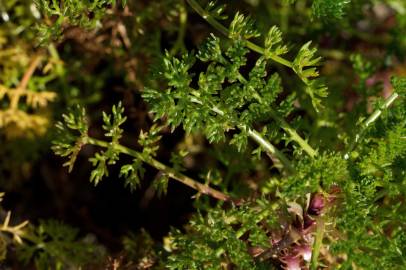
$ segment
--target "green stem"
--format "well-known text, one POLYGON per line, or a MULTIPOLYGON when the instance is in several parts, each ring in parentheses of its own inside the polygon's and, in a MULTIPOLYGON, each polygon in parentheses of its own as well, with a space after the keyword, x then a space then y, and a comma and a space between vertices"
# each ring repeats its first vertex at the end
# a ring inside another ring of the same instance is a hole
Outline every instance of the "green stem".
POLYGON ((302 138, 297 132, 297 131, 288 124, 285 120, 285 119, 278 115, 278 113, 272 109, 270 109, 271 116, 275 121, 279 122, 281 128, 288 133, 292 140, 299 144, 299 145, 309 156, 313 158, 317 155, 317 151, 310 146, 307 142, 307 141, 302 138))
MULTIPOLYGON (((289 125, 285 120, 284 118, 279 115, 276 111, 269 107, 270 115, 274 120, 278 122, 280 126, 284 131, 288 133, 292 140, 298 143, 301 148, 311 157, 314 158, 317 154, 316 150, 315 150, 302 138, 300 136, 296 131, 296 130, 289 125)), ((255 92, 254 98, 255 96, 259 103, 263 103, 262 99, 255 89, 252 90, 255 92)), ((247 83, 247 79, 245 79, 243 75, 239 74, 238 79, 239 79, 241 83, 247 83)))
POLYGON ((177 39, 174 46, 172 47, 171 51, 171 55, 175 55, 177 52, 186 50, 185 49, 184 46, 184 40, 186 31, 187 21, 187 13, 183 0, 182 3, 179 9, 179 24, 180 22, 179 29, 177 39))
POLYGON ((269 142, 262 137, 256 130, 248 129, 248 133, 251 139, 252 139, 264 148, 266 152, 277 158, 284 166, 290 173, 295 173, 295 170, 291 163, 286 157, 285 155, 269 142))
MULTIPOLYGON (((284 129, 291 137, 294 141, 298 143, 307 154, 312 157, 315 157, 317 153, 305 140, 300 137, 296 130, 291 127, 283 118, 278 116, 276 112, 272 111, 271 117, 280 123, 282 129, 284 129)), ((228 37, 229 33, 228 29, 221 24, 215 19, 206 11, 194 0, 186 0, 192 8, 211 25, 224 35, 228 37)), ((292 69, 293 64, 289 61, 279 56, 271 55, 270 58, 275 61, 292 69)), ((261 47, 249 41, 246 41, 247 47, 261 54, 264 54, 265 50, 261 47)), ((241 79, 246 80, 240 75, 241 79)), ((309 82, 303 81, 307 84, 309 82)))
POLYGON ((378 109, 373 112, 364 122, 361 127, 360 131, 356 135, 350 145, 344 156, 345 160, 349 158, 349 154, 353 151, 357 143, 360 141, 368 127, 376 121, 382 113, 385 110, 391 106, 395 100, 399 97, 398 93, 394 92, 391 96, 387 98, 381 108, 378 109))
POLYGON ((204 19, 211 25, 220 32, 224 35, 228 37, 228 35, 229 33, 227 28, 225 27, 214 18, 205 10, 194 0, 187 0, 188 4, 204 19))
MULTIPOLYGON (((197 181, 191 178, 180 173, 174 169, 165 165, 162 163, 152 158, 146 158, 139 152, 134 150, 118 144, 113 147, 120 152, 136 158, 163 172, 171 178, 179 182, 196 190, 201 193, 223 201, 234 201, 230 196, 223 193, 197 181)), ((96 145, 102 147, 107 148, 111 146, 109 142, 104 141, 89 137, 86 141, 86 143, 96 145)))
MULTIPOLYGON (((220 23, 214 18, 205 10, 194 0, 187 0, 188 4, 203 18, 211 25, 226 37, 229 37, 229 32, 227 28, 220 23)), ((292 62, 283 58, 279 56, 273 55, 269 55, 269 58, 276 62, 281 64, 290 68, 294 67, 293 66, 292 62)), ((264 48, 261 47, 249 41, 246 41, 246 46, 252 50, 260 54, 264 54, 265 52, 264 48)))
POLYGON ((323 217, 319 217, 316 219, 316 223, 317 225, 315 239, 312 252, 311 265, 311 270, 317 270, 318 259, 320 251, 322 245, 322 241, 324 236, 325 226, 325 222, 323 217))
POLYGON ((372 113, 370 117, 366 120, 364 124, 365 128, 366 128, 369 126, 382 114, 383 110, 388 108, 399 96, 395 91, 391 96, 386 99, 384 105, 383 103, 383 107, 380 109, 378 109, 372 113))
MULTIPOLYGON (((287 157, 273 145, 268 141, 261 136, 258 132, 252 129, 251 129, 244 125, 237 125, 240 130, 246 130, 250 138, 252 139, 258 144, 263 147, 266 152, 270 155, 273 156, 279 160, 290 173, 296 172, 295 171, 291 163, 287 157)), ((222 110, 215 106, 214 106, 210 108, 214 112, 222 116, 225 114, 222 110)), ((203 104, 200 100, 195 97, 191 97, 191 101, 198 104, 202 105, 203 104)))

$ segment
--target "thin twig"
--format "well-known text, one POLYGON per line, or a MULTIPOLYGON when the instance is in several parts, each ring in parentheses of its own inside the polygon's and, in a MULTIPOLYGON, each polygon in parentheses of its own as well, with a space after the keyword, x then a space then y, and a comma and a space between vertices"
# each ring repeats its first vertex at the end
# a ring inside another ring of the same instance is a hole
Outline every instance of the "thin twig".
POLYGON ((372 124, 377 120, 384 110, 388 109, 399 96, 399 94, 393 91, 392 95, 387 98, 382 106, 373 112, 364 122, 361 127, 360 131, 356 134, 344 156, 345 159, 348 159, 350 154, 354 149, 358 142, 360 141, 368 127, 372 124))
POLYGON ((265 149, 266 152, 274 156, 279 160, 281 161, 281 162, 288 171, 289 172, 293 174, 295 173, 295 170, 288 158, 280 151, 274 146, 269 142, 262 137, 257 131, 250 129, 248 129, 248 133, 251 138, 261 146, 265 149))
MULTIPOLYGON (((248 135, 252 139, 258 144, 263 147, 263 148, 269 155, 274 157, 280 161, 282 163, 289 173, 294 173, 295 171, 289 159, 271 143, 262 137, 262 135, 256 131, 247 127, 244 125, 238 125, 238 129, 247 131, 248 135)), ((224 115, 223 111, 217 107, 212 107, 211 110, 216 113, 220 115, 224 115)), ((195 97, 191 97, 191 101, 198 104, 202 104, 202 102, 195 97)))
MULTIPOLYGON (((193 0, 187 0, 188 4, 203 18, 211 25, 226 37, 229 37, 229 32, 227 28, 225 27, 214 18, 197 3, 197 1, 193 0)), ((288 67, 291 68, 293 67, 293 63, 290 61, 279 56, 275 55, 269 55, 269 58, 276 62, 288 67)), ((265 53, 265 49, 247 40, 246 42, 246 46, 252 50, 258 53, 263 54, 265 53)))
MULTIPOLYGON (((199 192, 210 196, 219 200, 233 202, 238 202, 235 200, 230 196, 197 181, 187 176, 186 176, 172 168, 167 166, 160 162, 152 158, 146 158, 139 152, 121 145, 114 145, 114 148, 120 152, 139 159, 157 169, 161 171, 171 178, 198 191, 199 192)), ((100 140, 92 138, 88 138, 87 143, 95 145, 106 148, 110 147, 110 143, 100 140)))
POLYGON ((174 45, 171 50, 171 55, 176 55, 179 51, 183 52, 185 49, 184 45, 185 33, 186 35, 187 17, 188 16, 183 0, 182 3, 179 9, 179 29, 177 38, 174 45))
POLYGON ((10 104, 9 109, 13 110, 17 109, 20 97, 21 97, 26 90, 27 85, 35 70, 41 62, 41 57, 37 55, 33 59, 20 82, 20 83, 17 88, 13 91, 13 95, 10 98, 10 104))
POLYGON ((23 76, 22 80, 21 80, 19 85, 18 88, 22 89, 26 89, 27 85, 35 70, 41 62, 41 56, 37 56, 39 55, 35 56, 30 65, 23 76))
MULTIPOLYGON (((271 118, 273 118, 280 126, 284 131, 288 133, 292 140, 299 144, 299 145, 309 156, 313 158, 317 155, 317 151, 315 150, 302 138, 300 136, 296 131, 296 130, 289 125, 284 118, 279 115, 277 111, 273 110, 272 108, 268 108, 270 113, 271 118)), ((255 89, 253 89, 255 92, 254 98, 255 96, 259 103, 263 103, 262 99, 255 89)), ((243 75, 239 74, 238 79, 243 83, 247 83, 247 80, 243 75)))

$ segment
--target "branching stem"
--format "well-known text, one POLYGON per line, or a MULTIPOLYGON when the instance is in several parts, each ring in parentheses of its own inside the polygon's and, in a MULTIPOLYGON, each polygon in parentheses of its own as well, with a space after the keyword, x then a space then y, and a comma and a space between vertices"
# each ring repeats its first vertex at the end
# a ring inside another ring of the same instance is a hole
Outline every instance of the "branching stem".
POLYGON ((251 139, 252 139, 265 149, 266 152, 280 160, 289 173, 295 173, 295 170, 288 158, 285 155, 269 142, 262 137, 256 130, 248 129, 247 131, 251 139))
MULTIPOLYGON (((226 37, 229 37, 229 32, 227 28, 225 27, 214 18, 205 10, 194 0, 187 0, 188 4, 203 18, 211 25, 226 37)), ((290 68, 293 68, 293 63, 290 61, 279 56, 275 55, 269 55, 269 58, 276 62, 281 64, 290 68)), ((264 48, 261 47, 249 41, 246 41, 246 43, 247 47, 256 52, 260 54, 264 54, 265 52, 264 48)))
POLYGON ((358 142, 360 141, 368 127, 376 121, 382 113, 385 110, 390 107, 393 102, 399 97, 399 93, 393 92, 392 95, 387 98, 384 103, 381 107, 373 112, 364 122, 361 127, 360 131, 355 136, 344 156, 345 159, 348 159, 350 154, 354 149, 358 142))
MULTIPOLYGON (((293 173, 295 172, 294 168, 288 158, 272 144, 270 142, 263 138, 261 134, 254 130, 249 128, 244 125, 237 125, 239 129, 244 130, 246 130, 250 138, 254 140, 258 145, 262 146, 265 151, 270 155, 275 157, 276 158, 282 163, 289 173, 293 173)), ((220 115, 224 115, 224 112, 222 110, 215 106, 214 106, 210 109, 214 112, 220 115)), ((196 98, 192 96, 191 101, 198 104, 202 104, 202 102, 196 98)))
POLYGON ((194 0, 186 0, 191 7, 204 19, 211 25, 221 33, 224 35, 228 37, 229 32, 227 28, 225 27, 214 18, 205 10, 194 0))
POLYGON ((270 109, 271 115, 272 118, 279 123, 281 128, 286 132, 287 132, 292 140, 299 144, 299 145, 309 156, 313 158, 317 155, 317 151, 310 146, 307 141, 302 138, 296 131, 296 130, 289 125, 286 121, 285 119, 278 115, 278 113, 272 109, 270 109))
MULTIPOLYGON (((278 116, 276 112, 272 110, 271 117, 280 123, 282 129, 284 129, 290 136, 293 141, 297 142, 308 155, 313 158, 317 155, 317 152, 302 138, 299 135, 282 117, 278 116)), ((228 29, 221 24, 206 11, 194 0, 187 0, 188 4, 202 17, 211 25, 224 35, 229 37, 229 33, 228 29)), ((276 62, 293 69, 293 63, 281 57, 274 55, 270 55, 269 57, 276 62)), ((249 41, 246 41, 247 47, 256 52, 263 54, 265 53, 265 49, 249 41)), ((247 80, 241 76, 240 75, 239 79, 247 80)), ((307 84, 309 82, 303 81, 307 84)))
MULTIPOLYGON (((300 136, 296 131, 296 130, 289 125, 284 118, 279 115, 276 111, 269 107, 270 115, 280 126, 284 131, 288 133, 292 140, 299 144, 299 145, 310 157, 314 158, 317 154, 316 150, 315 150, 302 138, 300 136)), ((247 79, 245 79, 240 73, 239 80, 243 83, 247 83, 247 79)), ((258 93, 256 93, 257 98, 258 102, 262 103, 263 101, 260 97, 258 93)))
MULTIPOLYGON (((172 168, 167 166, 160 162, 152 158, 145 158, 141 153, 137 151, 118 144, 113 147, 120 152, 139 159, 157 169, 163 172, 171 178, 177 180, 177 181, 194 189, 203 194, 205 194, 222 201, 234 201, 230 196, 223 193, 197 181, 193 179, 178 172, 172 168)), ((102 147, 107 148, 111 146, 109 142, 88 137, 86 143, 102 147)))

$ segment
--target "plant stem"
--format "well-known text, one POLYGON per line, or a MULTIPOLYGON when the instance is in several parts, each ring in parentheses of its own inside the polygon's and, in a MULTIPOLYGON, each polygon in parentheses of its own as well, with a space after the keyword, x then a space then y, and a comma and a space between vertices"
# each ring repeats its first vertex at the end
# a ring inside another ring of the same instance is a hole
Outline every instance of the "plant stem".
POLYGON ((349 158, 349 154, 353 151, 356 145, 360 140, 363 136, 367 128, 376 121, 385 109, 389 108, 394 101, 399 97, 399 93, 393 92, 392 95, 387 98, 384 103, 382 107, 374 111, 364 122, 361 127, 360 131, 356 135, 348 148, 345 155, 344 156, 345 160, 349 158))
POLYGON ((224 35, 228 37, 229 32, 227 28, 225 27, 214 18, 208 13, 194 0, 186 0, 191 7, 204 19, 211 25, 220 32, 224 35))
MULTIPOLYGON (((205 10, 194 0, 187 0, 188 4, 203 18, 211 25, 217 30, 224 35, 224 36, 229 37, 229 32, 227 28, 225 27, 214 18, 205 10)), ((276 55, 269 55, 269 58, 276 62, 281 64, 290 68, 294 67, 293 66, 292 62, 281 57, 276 55)), ((246 42, 246 46, 257 53, 264 54, 265 52, 264 48, 261 47, 247 40, 246 42)))
POLYGON ((289 125, 285 120, 285 119, 278 115, 278 113, 272 109, 270 109, 271 115, 271 116, 275 121, 279 122, 281 128, 288 133, 292 140, 298 143, 301 148, 311 157, 313 158, 317 155, 317 151, 310 146, 307 142, 307 141, 302 138, 296 131, 296 130, 289 125))
MULTIPOLYGON (((252 139, 258 144, 263 147, 266 152, 270 155, 273 156, 279 160, 284 166, 288 171, 290 173, 294 173, 295 171, 291 163, 287 157, 273 145, 270 142, 263 138, 261 134, 254 130, 247 127, 248 126, 242 125, 237 125, 237 127, 241 130, 246 130, 250 138, 252 139)), ((214 105, 211 109, 211 110, 216 113, 223 116, 225 114, 222 110, 215 106, 214 105)), ((202 105, 202 102, 198 99, 192 96, 191 101, 193 102, 202 105)))
MULTIPOLYGON (((299 135, 294 128, 293 128, 286 122, 284 118, 279 115, 276 111, 269 107, 270 115, 274 120, 278 122, 281 128, 288 133, 292 140, 298 143, 301 148, 311 157, 313 158, 316 156, 317 152, 303 139, 299 135)), ((255 91, 255 96, 259 103, 263 103, 262 99, 255 89, 252 90, 255 91)), ((240 73, 238 79, 243 83, 247 83, 247 79, 245 79, 240 73)))
POLYGON ((295 170, 291 163, 286 157, 285 155, 269 142, 262 137, 256 130, 248 129, 248 133, 251 138, 261 146, 265 149, 265 151, 274 156, 279 160, 290 173, 295 173, 295 170))
POLYGON ((18 86, 13 92, 12 94, 13 94, 10 98, 10 109, 13 110, 17 110, 18 104, 21 96, 22 96, 27 92, 26 88, 30 79, 32 76, 35 70, 41 62, 41 56, 36 56, 34 57, 25 73, 24 74, 18 86))
POLYGON ((176 55, 180 50, 181 52, 185 51, 184 42, 186 30, 187 22, 187 12, 183 0, 179 8, 179 24, 180 22, 179 29, 177 39, 174 45, 171 50, 171 55, 176 55))
MULTIPOLYGON (((303 139, 299 135, 283 118, 278 116, 276 112, 272 110, 271 114, 272 118, 280 123, 282 129, 284 129, 291 137, 294 141, 298 143, 307 154, 312 157, 312 158, 316 156, 317 152, 303 139)), ((187 0, 190 6, 211 25, 224 35, 228 37, 229 33, 228 29, 221 24, 207 12, 194 0, 187 0)), ((271 55, 270 58, 275 61, 292 69, 293 64, 289 61, 283 58, 276 56, 271 55)), ((265 50, 261 47, 249 41, 246 41, 248 48, 261 54, 264 54, 265 50)), ((240 75, 240 79, 245 81, 247 80, 240 75)), ((307 84, 309 82, 303 81, 307 84)))
POLYGON ((324 236, 325 226, 324 218, 322 217, 318 217, 316 220, 316 224, 317 224, 315 240, 313 247, 312 253, 311 264, 311 270, 317 270, 318 258, 320 251, 320 249, 322 245, 322 241, 324 236))
POLYGON ((41 62, 41 56, 35 56, 30 64, 30 65, 24 74, 22 79, 18 87, 18 88, 25 89, 26 89, 27 86, 29 81, 35 70, 41 62))
MULTIPOLYGON (((234 201, 230 196, 223 193, 197 181, 191 178, 180 173, 172 168, 167 166, 160 162, 152 158, 145 158, 141 153, 137 151, 118 144, 113 147, 121 153, 137 158, 168 175, 171 178, 177 180, 177 181, 194 189, 201 193, 223 201, 234 201)), ((102 147, 107 148, 111 146, 109 142, 88 137, 86 143, 102 147)))

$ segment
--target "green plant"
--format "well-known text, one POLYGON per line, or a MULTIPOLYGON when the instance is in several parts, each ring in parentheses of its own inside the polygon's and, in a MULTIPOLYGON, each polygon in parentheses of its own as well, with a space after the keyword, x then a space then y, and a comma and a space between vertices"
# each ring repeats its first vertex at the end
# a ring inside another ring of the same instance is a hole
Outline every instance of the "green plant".
MULTIPOLYGON (((125 99, 112 106, 111 113, 101 112, 98 121, 93 108, 85 110, 81 103, 64 113, 57 124, 52 149, 57 155, 66 159, 64 165, 71 173, 85 156, 93 166, 89 179, 95 185, 101 185, 104 178, 123 177, 125 186, 135 193, 149 183, 146 193, 171 194, 172 180, 195 190, 193 198, 196 211, 184 227, 172 228, 162 243, 156 242, 143 229, 139 235, 129 234, 123 241, 123 256, 113 260, 114 268, 165 269, 404 269, 406 265, 403 253, 406 248, 405 220, 406 172, 406 79, 400 51, 406 47, 400 34, 404 27, 405 5, 400 1, 284 1, 247 1, 252 17, 236 12, 229 18, 226 7, 210 1, 205 7, 195 0, 185 0, 178 3, 169 15, 177 18, 178 29, 168 49, 163 53, 155 47, 145 55, 154 55, 152 72, 141 83, 130 79, 123 85, 137 88, 135 95, 148 105, 148 117, 136 140, 131 129, 133 123, 131 102, 125 99), (187 51, 186 34, 201 26, 187 25, 190 14, 198 14, 210 27, 205 37, 194 37, 199 49, 187 51), (371 14, 377 20, 385 15, 398 22, 379 39, 374 36, 377 23, 367 17, 371 14), (350 40, 382 51, 369 50, 365 53, 348 45, 328 47, 343 36, 350 40), (276 26, 261 18, 264 11, 273 14, 273 8, 278 11, 276 26), (163 141, 177 131, 180 138, 172 148, 163 141), (354 30, 350 27, 355 20, 361 25, 354 30), (325 36, 319 33, 327 29, 332 31, 325 36), (256 13, 260 19, 257 26, 254 20, 256 13)), ((3 231, 26 243, 17 250, 21 258, 28 262, 33 258, 38 268, 61 268, 87 264, 94 258, 102 257, 103 251, 93 242, 79 241, 77 231, 55 221, 43 222, 29 233, 19 232, 26 224, 8 227, 8 215, 3 231)), ((67 25, 92 29, 104 20, 115 20, 108 16, 109 12, 118 12, 114 1, 51 1, 37 1, 38 9, 53 20, 39 23, 40 42, 47 44, 53 36, 62 37, 67 25)), ((115 54, 137 54, 147 49, 133 48, 124 20, 118 19, 124 51, 115 54)), ((137 15, 138 24, 160 16, 159 12, 146 8, 145 17, 137 15)), ((131 4, 123 1, 122 9, 127 10, 131 4)), ((231 3, 232 8, 245 4, 231 3)))
MULTIPOLYGON (((41 24, 37 25, 39 36, 40 34, 39 41, 42 43, 47 42, 52 39, 56 39, 62 35, 63 29, 66 25, 78 26, 89 29, 96 28, 100 21, 105 15, 107 6, 116 4, 116 0, 84 1, 70 0, 61 2, 57 1, 53 1, 35 0, 35 4, 40 12, 49 19, 42 22, 41 24), (51 21, 50 17, 55 17, 55 21, 51 21)), ((125 6, 126 1, 123 1, 122 5, 125 6)))
MULTIPOLYGON (((11 220, 11 212, 8 210, 0 229, 0 239, 1 243, 0 252, 1 255, 0 260, 5 261, 7 253, 7 247, 15 244, 18 251, 19 260, 25 264, 33 260, 37 269, 64 269, 71 267, 90 265, 96 265, 103 256, 105 250, 95 242, 91 236, 82 239, 78 238, 78 230, 55 220, 42 220, 38 226, 34 226, 27 221, 24 221, 17 225, 13 226, 10 224, 11 220)), ((3 199, 4 193, 0 193, 0 200, 3 199)), ((5 210, 1 209, 2 213, 5 210)))
MULTIPOLYGON (((319 263, 347 267, 355 264, 361 267, 397 267, 403 264, 400 252, 404 246, 401 225, 396 219, 386 218, 385 211, 389 211, 393 217, 402 213, 405 209, 400 204, 380 203, 378 215, 376 204, 383 197, 388 201, 404 195, 401 187, 404 180, 405 129, 404 106, 405 79, 393 78, 394 93, 384 101, 377 102, 376 109, 369 118, 361 122, 358 133, 347 143, 344 151, 338 151, 334 148, 314 150, 285 119, 294 109, 293 101, 300 93, 294 92, 278 105, 275 101, 283 90, 278 73, 267 75, 269 62, 273 61, 291 68, 301 80, 315 110, 322 110, 322 97, 326 97, 326 87, 313 78, 318 76, 318 72, 314 66, 319 64, 321 58, 315 56, 316 50, 310 48, 310 41, 301 47, 292 62, 281 57, 289 50, 282 42, 281 33, 278 28, 272 27, 265 39, 265 47, 261 48, 247 39, 259 36, 251 21, 237 13, 229 28, 222 26, 210 10, 201 8, 196 1, 189 0, 189 4, 212 25, 231 40, 225 45, 213 34, 195 56, 188 53, 179 59, 167 54, 163 60, 158 74, 166 80, 167 88, 163 91, 147 88, 141 93, 155 115, 155 121, 165 118, 163 125, 168 126, 173 130, 181 125, 187 133, 202 132, 212 144, 226 140, 228 132, 233 131, 229 143, 235 145, 239 151, 245 151, 249 137, 260 146, 254 153, 267 152, 274 161, 282 163, 284 172, 264 184, 264 198, 253 202, 235 199, 238 194, 224 194, 187 177, 155 160, 159 130, 153 127, 149 134, 141 133, 139 143, 143 147, 140 153, 118 144, 123 131, 119 127, 125 121, 121 105, 113 108, 113 116, 103 115, 105 135, 112 138, 111 143, 89 137, 86 132, 84 117, 65 116, 67 127, 80 132, 79 140, 69 135, 70 144, 55 143, 56 154, 71 155, 67 165, 71 167, 79 149, 85 144, 93 144, 107 149, 89 160, 96 166, 91 175, 91 180, 97 184, 103 175, 107 175, 107 164, 115 164, 120 153, 131 155, 136 158, 132 165, 123 165, 120 174, 128 178, 127 183, 138 184, 143 172, 139 163, 145 162, 162 171, 166 187, 168 178, 173 178, 195 189, 199 192, 227 202, 231 202, 231 210, 209 209, 206 214, 191 221, 186 236, 178 231, 173 233, 173 253, 169 258, 168 267, 174 269, 218 269, 233 265, 240 269, 262 268, 278 262, 293 270, 295 264, 316 269, 319 263), (295 150, 289 157, 270 143, 269 139, 279 142, 284 140, 286 145, 292 141, 295 150), (374 250, 387 241, 392 246, 382 253, 379 260, 361 260, 360 256, 372 255, 374 250), (251 69, 245 69, 249 48, 262 55, 251 69), (191 71, 197 59, 208 67, 194 78, 191 71), (251 128, 260 123, 267 123, 260 133, 251 128), (382 133, 374 133, 369 126, 379 126, 382 133), (400 100, 395 108, 388 109, 400 96, 400 100), (349 252, 354 248, 371 252, 349 252), (335 259, 326 259, 337 253, 335 259), (394 230, 389 236, 386 230, 394 230), (370 149, 362 155, 363 149, 370 149)), ((68 134, 67 129, 60 124, 62 134, 68 134)))

